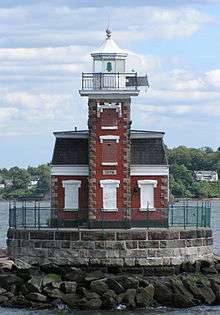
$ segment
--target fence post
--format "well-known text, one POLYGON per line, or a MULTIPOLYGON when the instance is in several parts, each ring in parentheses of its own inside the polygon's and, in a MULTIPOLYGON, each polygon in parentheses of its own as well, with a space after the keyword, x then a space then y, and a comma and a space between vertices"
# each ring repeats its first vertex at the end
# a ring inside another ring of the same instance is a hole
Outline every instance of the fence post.
POLYGON ((186 229, 186 206, 184 201, 184 229, 186 229))
MULTIPOLYGON (((171 226, 175 225, 174 224, 174 217, 173 213, 174 207, 172 202, 171 207, 171 218, 172 222, 171 220, 171 226)), ((168 210, 169 212, 169 207, 168 210)), ((169 214, 169 213, 168 212, 168 214, 169 214)))
POLYGON ((100 91, 102 88, 102 73, 100 71, 99 75, 100 79, 100 91))
POLYGON ((189 223, 188 217, 189 215, 189 210, 188 201, 187 199, 186 208, 186 227, 188 227, 189 223))
POLYGON ((36 214, 36 201, 35 199, 34 206, 34 227, 36 228, 37 223, 36 214))
POLYGON ((199 213, 198 200, 197 202, 196 215, 197 216, 196 219, 196 226, 198 229, 199 225, 199 213))
POLYGON ((17 226, 17 215, 16 211, 17 213, 16 208, 16 204, 15 202, 13 208, 14 212, 13 210, 14 214, 14 227, 16 230, 17 226))
POLYGON ((147 229, 149 229, 149 201, 147 204, 147 229))
POLYGON ((78 207, 77 214, 77 223, 78 233, 80 231, 79 222, 79 213, 80 209, 78 207))
POLYGON ((26 202, 25 200, 24 213, 24 227, 26 230, 26 225, 27 221, 26 223, 27 217, 27 209, 26 202))
POLYGON ((40 229, 40 208, 38 204, 38 229, 40 229))

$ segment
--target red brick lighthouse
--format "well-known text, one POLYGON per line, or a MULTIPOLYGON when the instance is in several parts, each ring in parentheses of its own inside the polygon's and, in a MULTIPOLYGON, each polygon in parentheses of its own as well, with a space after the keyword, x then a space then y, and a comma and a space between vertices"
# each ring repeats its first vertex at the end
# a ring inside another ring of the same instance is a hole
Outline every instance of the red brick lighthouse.
POLYGON ((118 47, 111 37, 111 32, 107 29, 105 41, 102 46, 91 54, 93 61, 93 73, 82 73, 82 88, 79 92, 81 96, 87 96, 89 113, 88 122, 88 130, 55 132, 56 140, 52 163, 52 193, 51 198, 53 207, 60 210, 58 215, 72 227, 77 219, 83 226, 112 228, 127 226, 143 226, 147 215, 149 225, 150 219, 156 226, 163 226, 164 216, 162 209, 168 206, 168 178, 169 172, 163 142, 163 132, 139 130, 132 130, 130 117, 131 97, 139 94, 138 86, 148 86, 147 77, 138 77, 136 72, 126 73, 126 66, 127 53, 118 47))
POLYGON ((9 257, 21 259, 31 264, 38 265, 51 263, 55 266, 82 266, 85 271, 97 270, 103 266, 108 273, 114 267, 120 267, 119 272, 141 267, 135 271, 145 275, 149 270, 158 273, 158 267, 169 266, 175 272, 181 264, 192 266, 197 261, 205 261, 213 263, 212 232, 210 228, 210 206, 193 206, 183 205, 168 207, 168 186, 169 170, 163 143, 164 132, 131 129, 130 110, 132 97, 139 95, 139 86, 147 86, 147 77, 138 77, 136 72, 126 73, 127 53, 119 48, 111 37, 111 33, 107 29, 105 42, 98 50, 92 53, 93 63, 92 73, 83 73, 80 95, 88 97, 88 130, 61 131, 54 133, 56 140, 52 159, 51 186, 51 207, 47 208, 38 206, 30 207, 25 205, 20 208, 13 205, 9 210, 9 225, 7 245, 9 257), (174 229, 169 227, 179 227, 174 229))

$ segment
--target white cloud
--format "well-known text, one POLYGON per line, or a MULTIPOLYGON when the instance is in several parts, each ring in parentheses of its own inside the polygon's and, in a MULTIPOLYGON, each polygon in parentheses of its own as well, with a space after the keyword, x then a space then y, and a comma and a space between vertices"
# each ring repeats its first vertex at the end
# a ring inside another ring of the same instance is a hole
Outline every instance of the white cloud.
POLYGON ((103 38, 104 29, 106 25, 106 17, 111 11, 111 24, 114 30, 114 37, 122 42, 126 44, 133 41, 144 40, 147 38, 157 38, 172 39, 176 38, 189 37, 196 33, 204 26, 213 22, 213 18, 197 9, 186 7, 177 8, 173 7, 166 8, 155 6, 146 6, 146 4, 141 6, 112 6, 108 4, 104 7, 92 7, 92 5, 85 7, 67 5, 61 5, 49 3, 43 5, 41 3, 33 5, 5 8, 0 8, 0 26, 3 35, 0 38, 0 45, 3 47, 19 47, 24 46, 28 47, 53 46, 79 45, 96 46, 103 38))
POLYGON ((18 111, 17 108, 10 107, 12 108, 6 107, 0 107, 0 121, 1 123, 5 123, 5 122, 13 117, 15 117, 15 115, 17 112, 18 111))
POLYGON ((207 71, 207 75, 208 79, 213 86, 219 88, 220 88, 220 69, 214 69, 216 70, 212 70, 208 72, 207 71))

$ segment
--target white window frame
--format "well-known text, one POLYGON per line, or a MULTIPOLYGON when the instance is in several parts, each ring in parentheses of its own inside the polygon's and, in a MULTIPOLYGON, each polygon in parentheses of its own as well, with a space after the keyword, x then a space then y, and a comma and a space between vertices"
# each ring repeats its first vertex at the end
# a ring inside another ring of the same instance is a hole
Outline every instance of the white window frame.
POLYGON ((102 210, 105 211, 110 211, 110 212, 114 211, 118 211, 117 204, 117 188, 119 187, 120 181, 121 180, 114 180, 108 179, 106 180, 100 180, 100 185, 103 191, 103 206, 102 210), (112 202, 112 204, 110 206, 109 203, 110 199, 112 202))
POLYGON ((155 193, 154 188, 158 187, 157 186, 157 180, 138 180, 138 186, 140 189, 140 210, 143 211, 153 211, 155 210, 154 201, 155 197, 155 193), (149 199, 151 200, 147 200, 147 199, 151 189, 152 193, 152 195, 149 199), (148 193, 147 191, 148 189, 148 193), (146 203, 146 207, 145 205, 146 203))
POLYGON ((117 135, 101 135, 100 137, 100 141, 102 144, 104 140, 112 140, 117 142, 115 143, 119 143, 119 141, 120 137, 117 135))
POLYGON ((70 211, 78 211, 79 207, 79 189, 81 186, 81 181, 79 180, 63 180, 62 185, 63 183, 64 193, 64 210, 70 211))

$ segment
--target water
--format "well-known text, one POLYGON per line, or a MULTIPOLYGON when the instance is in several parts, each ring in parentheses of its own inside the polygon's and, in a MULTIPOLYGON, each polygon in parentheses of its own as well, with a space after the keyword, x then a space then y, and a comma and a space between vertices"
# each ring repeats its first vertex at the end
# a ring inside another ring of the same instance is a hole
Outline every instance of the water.
MULTIPOLYGON (((220 315, 220 306, 200 306, 194 308, 177 310, 179 309, 169 309, 165 308, 151 309, 136 311, 83 311, 61 312, 52 310, 38 310, 40 311, 32 310, 12 309, 8 309, 0 308, 0 315, 58 315, 62 314, 71 315, 69 314, 78 315, 117 315, 121 314, 130 315, 180 315, 184 314, 191 315, 196 315, 200 312, 200 315, 220 315)), ((216 254, 220 255, 220 201, 212 201, 212 224, 214 240, 214 250, 216 254)), ((8 224, 8 202, 0 202, 0 247, 6 247, 6 235, 8 224)))

